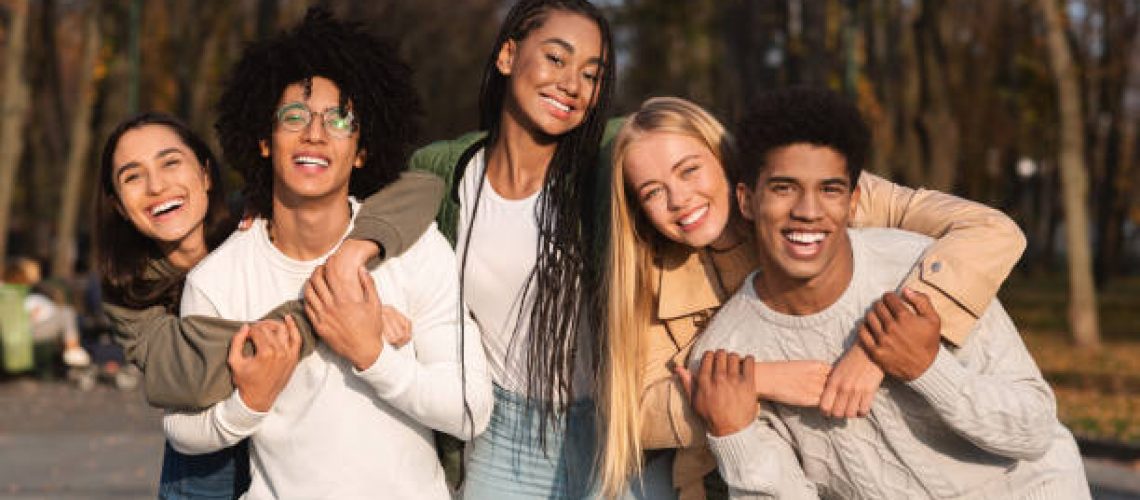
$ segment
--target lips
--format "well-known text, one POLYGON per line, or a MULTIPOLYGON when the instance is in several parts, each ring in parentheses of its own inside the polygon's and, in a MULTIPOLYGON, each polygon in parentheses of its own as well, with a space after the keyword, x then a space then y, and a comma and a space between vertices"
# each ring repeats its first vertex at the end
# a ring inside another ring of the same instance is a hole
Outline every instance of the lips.
POLYGON ((317 173, 325 171, 329 167, 330 163, 329 158, 322 155, 312 154, 297 154, 293 156, 294 166, 303 171, 310 173, 317 173))
POLYGON ((181 208, 185 204, 185 199, 181 197, 164 200, 165 201, 152 205, 146 209, 152 217, 161 218, 181 208))
POLYGON ((682 230, 687 232, 695 229, 703 223, 709 210, 709 205, 706 204, 690 212, 677 221, 682 230))
POLYGON ((569 118, 575 109, 574 105, 571 102, 560 100, 550 96, 541 95, 543 102, 546 103, 548 107, 555 116, 561 119, 565 119, 569 118))
POLYGON ((793 258, 804 259, 808 259, 813 258, 818 255, 822 247, 822 245, 829 233, 824 231, 812 230, 796 230, 789 229, 781 231, 786 247, 793 258))

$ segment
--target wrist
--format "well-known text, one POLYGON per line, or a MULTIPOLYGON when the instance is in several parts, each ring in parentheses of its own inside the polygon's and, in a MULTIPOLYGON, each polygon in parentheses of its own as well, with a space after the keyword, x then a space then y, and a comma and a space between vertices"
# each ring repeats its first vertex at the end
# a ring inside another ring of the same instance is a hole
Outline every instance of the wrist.
POLYGON ((367 240, 348 239, 344 241, 339 251, 342 255, 353 264, 357 266, 362 266, 370 259, 379 255, 380 247, 375 241, 367 240))
POLYGON ((712 437, 723 437, 737 433, 748 426, 749 422, 721 422, 709 421, 708 432, 712 437))
POLYGON ((362 348, 354 351, 358 354, 351 359, 354 368, 358 371, 364 371, 371 367, 376 362, 383 350, 384 343, 381 339, 376 342, 370 343, 362 348))

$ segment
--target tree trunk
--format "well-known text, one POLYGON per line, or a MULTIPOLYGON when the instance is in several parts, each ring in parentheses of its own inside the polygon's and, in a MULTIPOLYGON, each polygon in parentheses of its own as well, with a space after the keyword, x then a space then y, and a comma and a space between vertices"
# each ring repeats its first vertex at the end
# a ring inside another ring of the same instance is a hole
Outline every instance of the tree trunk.
POLYGON ((76 256, 76 230, 81 200, 85 198, 81 190, 87 167, 92 157, 89 153, 92 133, 91 119, 95 93, 94 74, 101 39, 97 9, 92 9, 86 17, 84 32, 85 38, 78 84, 76 88, 79 93, 71 123, 71 132, 70 149, 65 170, 60 200, 61 205, 58 219, 55 250, 51 268, 55 277, 69 280, 73 274, 76 256))
POLYGON ((1066 230, 1070 294, 1069 319, 1074 339, 1078 347, 1095 349, 1100 347, 1100 339, 1096 293, 1093 282, 1088 227, 1088 210, 1087 203, 1088 177, 1084 159, 1084 133, 1078 77, 1056 0, 1039 0, 1040 9, 1045 19, 1050 65, 1057 83, 1059 112, 1061 126, 1059 162, 1066 230))
POLYGON ((953 190, 957 168, 960 139, 960 132, 958 122, 951 109, 947 79, 951 76, 947 70, 946 57, 942 48, 940 19, 942 7, 937 2, 923 1, 922 13, 916 26, 918 53, 921 63, 924 108, 919 117, 927 146, 927 158, 929 162, 927 173, 927 187, 946 192, 953 190))
POLYGON ((14 186, 24 142, 24 128, 30 93, 28 86, 24 79, 28 13, 28 0, 14 0, 10 2, 11 22, 7 37, 8 42, 5 54, 6 65, 4 75, 3 96, 0 101, 0 110, 4 118, 0 123, 0 264, 7 256, 7 241, 12 201, 14 196, 14 186))

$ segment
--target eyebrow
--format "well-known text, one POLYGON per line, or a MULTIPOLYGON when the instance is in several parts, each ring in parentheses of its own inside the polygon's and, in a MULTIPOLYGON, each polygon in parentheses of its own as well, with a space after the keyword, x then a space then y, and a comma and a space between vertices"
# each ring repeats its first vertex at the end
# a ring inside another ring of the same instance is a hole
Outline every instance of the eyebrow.
MULTIPOLYGON (((561 38, 553 37, 542 41, 543 44, 554 44, 560 46, 571 54, 575 53, 575 47, 567 41, 561 38)), ((601 65, 601 57, 592 57, 586 62, 601 65)))
MULTIPOLYGON (((767 179, 765 183, 767 184, 774 183, 785 183, 802 184, 799 179, 789 176, 772 176, 767 179)), ((831 185, 839 184, 845 186, 849 186, 849 180, 845 177, 834 177, 830 178, 827 178, 821 181, 820 184, 831 185)))
MULTIPOLYGON (((115 170, 115 177, 116 179, 121 176, 123 172, 129 169, 139 167, 140 163, 136 161, 131 161, 123 165, 122 165, 115 170)), ((161 150, 153 156, 157 159, 171 154, 183 152, 178 147, 171 147, 161 150)))
MULTIPOLYGON (((684 156, 677 161, 670 167, 670 171, 674 171, 681 167, 689 160, 695 158, 699 158, 700 155, 693 153, 684 156)), ((641 190, 648 185, 657 182, 661 182, 654 179, 652 179, 643 183, 636 188, 637 192, 641 190)))

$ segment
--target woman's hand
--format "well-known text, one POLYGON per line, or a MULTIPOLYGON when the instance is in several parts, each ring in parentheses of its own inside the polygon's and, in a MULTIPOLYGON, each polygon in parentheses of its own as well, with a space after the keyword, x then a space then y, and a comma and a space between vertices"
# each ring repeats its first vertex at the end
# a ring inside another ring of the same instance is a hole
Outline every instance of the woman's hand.
POLYGON ((757 362, 755 379, 757 396, 762 399, 791 406, 814 407, 819 405, 826 381, 831 370, 831 366, 821 361, 807 360, 798 360, 794 361, 770 362, 757 362))
POLYGON ((343 294, 334 294, 330 285, 326 264, 315 269, 304 291, 304 304, 305 310, 318 336, 335 352, 350 361, 357 370, 365 370, 373 364, 383 350, 385 323, 383 308, 372 278, 363 267, 358 267, 354 285, 346 286, 359 288, 355 293, 343 294), (343 295, 350 295, 357 298, 350 298, 343 295))
POLYGON ((301 342, 295 322, 291 316, 286 316, 285 323, 267 320, 250 325, 243 325, 231 341, 228 359, 234 382, 245 405, 252 410, 259 412, 267 412, 289 380, 298 362, 301 342), (248 339, 253 345, 253 353, 244 353, 244 345, 248 339))
POLYGON ((412 339, 411 332, 412 326, 408 318, 396 309, 390 306, 384 305, 382 310, 383 324, 382 330, 384 340, 389 344, 398 348, 407 344, 412 339))
POLYGON ((820 403, 821 412, 826 416, 836 418, 845 418, 864 417, 868 414, 875 395, 884 377, 882 369, 872 361, 862 346, 856 343, 838 360, 827 380, 820 403))

